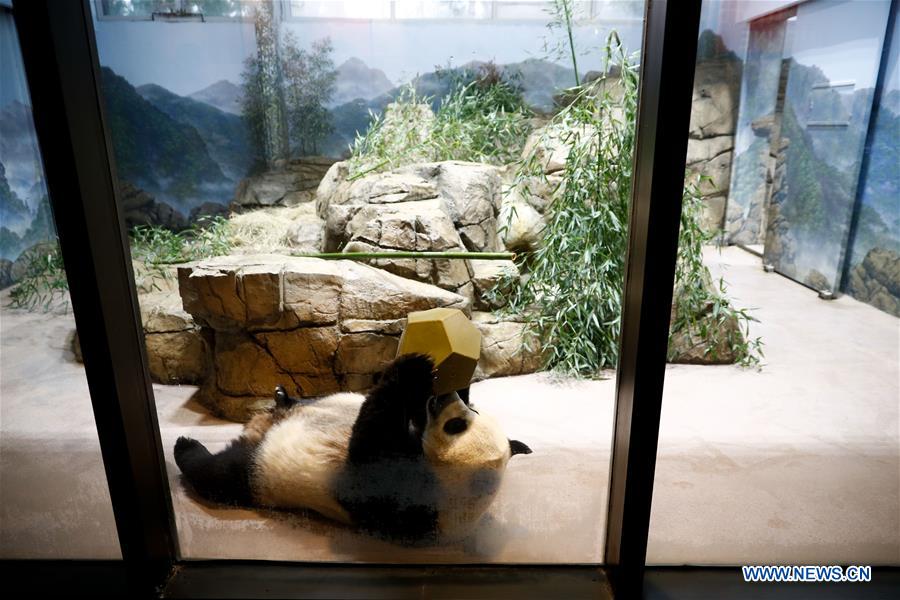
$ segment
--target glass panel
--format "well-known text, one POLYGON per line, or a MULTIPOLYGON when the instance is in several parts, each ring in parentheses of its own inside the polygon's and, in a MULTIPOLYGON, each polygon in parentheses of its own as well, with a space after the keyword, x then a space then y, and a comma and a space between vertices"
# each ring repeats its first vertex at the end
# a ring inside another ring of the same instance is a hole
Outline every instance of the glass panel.
POLYGON ((776 127, 776 101, 781 80, 785 25, 785 17, 777 14, 776 18, 761 19, 750 24, 747 56, 744 64, 740 106, 735 144, 733 170, 730 187, 726 219, 727 238, 730 243, 747 245, 761 252, 766 230, 766 209, 774 168, 774 157, 770 152, 771 140, 780 137, 776 127))
POLYGON ((895 22, 890 42, 888 64, 881 93, 878 112, 867 150, 869 154, 868 170, 863 174, 864 189, 862 195, 858 224, 850 254, 849 277, 845 284, 849 293, 858 299, 900 317, 900 257, 900 182, 897 169, 900 159, 900 71, 897 64, 900 51, 900 29, 895 22))
MULTIPOLYGON (((742 15, 758 10, 759 2, 703 3, 704 15, 715 14, 701 34, 701 47, 720 47, 719 59, 698 58, 689 157, 720 157, 690 165, 681 230, 675 301, 670 321, 669 364, 666 369, 647 559, 650 565, 853 565, 892 564, 900 554, 900 367, 900 320, 846 295, 827 302, 803 284, 763 269, 765 260, 739 246, 716 247, 715 231, 701 232, 688 218, 698 210, 710 210, 711 195, 702 187, 695 189, 695 174, 716 172, 727 153, 727 134, 736 128, 737 161, 747 150, 745 131, 779 105, 771 90, 774 23, 748 22, 742 15), (731 95, 734 73, 759 86, 731 95), (739 28, 749 29, 749 43, 740 44, 739 28), (712 126, 717 135, 698 135, 712 126)), ((879 65, 880 48, 857 53, 861 22, 884 29, 884 18, 872 18, 872 11, 887 9, 888 2, 853 3, 850 12, 829 1, 800 4, 794 26, 787 12, 770 16, 795 33, 789 78, 805 72, 817 74, 813 81, 846 81, 851 70, 857 82, 857 102, 868 102, 879 65), (800 37, 825 49, 846 33, 850 37, 825 61, 797 53, 800 37), (801 36, 803 15, 819 9, 814 28, 801 36)), ((781 133, 791 148, 804 142, 809 147, 804 184, 820 187, 837 175, 843 163, 827 162, 805 128, 781 133)), ((733 194, 766 187, 768 170, 735 168, 733 194)), ((790 108, 805 119, 816 103, 794 97, 790 108)), ((834 91, 834 111, 843 110, 841 92, 834 91)), ((787 84, 789 96, 801 89, 799 79, 787 84)), ((776 183, 786 157, 778 156, 776 183)), ((833 216, 843 218, 845 205, 833 216)))
POLYGON ((483 19, 492 17, 492 1, 445 1, 399 2, 395 4, 395 16, 399 19, 483 19))
POLYGON ((290 7, 290 13, 292 17, 313 18, 336 18, 359 19, 386 19, 391 17, 391 6, 389 0, 360 0, 338 1, 313 1, 291 0, 290 7))
POLYGON ((600 0, 594 2, 594 16, 604 20, 618 20, 643 19, 644 6, 643 2, 632 0, 600 0))
POLYGON ((254 0, 100 0, 99 9, 102 15, 108 17, 130 17, 134 18, 158 16, 163 16, 169 14, 179 15, 188 14, 201 14, 205 17, 219 17, 236 18, 250 14, 254 0))
MULTIPOLYGON (((542 12, 542 19, 486 18, 488 3, 401 3, 393 20, 379 3, 358 2, 290 3, 292 19, 277 19, 278 4, 259 2, 252 19, 231 23, 184 22, 172 28, 145 21, 101 20, 95 23, 104 95, 130 236, 149 360, 182 552, 185 557, 333 561, 424 562, 601 562, 624 263, 642 22, 571 21, 572 33, 557 13, 542 12), (273 427, 276 384, 293 397, 329 397, 334 392, 365 392, 398 353, 409 313, 437 307, 462 309, 455 322, 481 335, 479 362, 437 334, 430 341, 435 358, 461 374, 477 414, 454 400, 448 413, 425 410, 432 373, 421 368, 400 378, 426 387, 411 410, 374 431, 377 451, 403 454, 400 461, 350 453, 351 425, 362 423, 352 439, 365 441, 359 395, 322 398, 273 427), (477 452, 448 455, 455 469, 447 469, 435 449, 470 447, 469 426, 486 443, 477 452), (252 447, 274 459, 251 459, 273 479, 247 480, 252 447), (277 449, 278 432, 305 428, 305 413, 313 430, 277 449), (199 443, 240 476, 220 479, 199 443), (250 419, 249 438, 218 455, 250 419), (611 47, 612 65, 603 49, 613 28, 623 45, 611 47), (370 254, 397 251, 430 253, 405 259, 370 254), (321 257, 322 250, 360 260, 332 261, 321 257), (472 468, 466 456, 493 458, 472 468), (471 18, 451 18, 461 6, 471 18), (294 464, 279 472, 279 456, 294 464)), ((567 5, 574 16, 590 3, 567 5)))
POLYGON ((68 284, 59 251, 32 118, 31 105, 12 13, 0 6, 0 415, 0 559, 117 559, 121 557, 89 393, 75 334, 75 323, 68 303, 68 284))
POLYGON ((495 2, 495 17, 498 19, 534 19, 546 21, 548 14, 552 7, 551 2, 533 0, 531 1, 515 1, 495 2))
POLYGON ((880 1, 862 3, 821 1, 800 5, 795 18, 788 22, 788 34, 784 55, 789 62, 779 143, 775 150, 776 164, 783 163, 783 172, 775 172, 767 226, 765 257, 777 270, 818 290, 835 291, 838 286, 856 188, 889 5, 880 1))
POLYGON ((181 4, 179 0, 101 0, 100 5, 103 16, 138 17, 144 16, 148 17, 155 12, 173 12, 179 9, 181 4))

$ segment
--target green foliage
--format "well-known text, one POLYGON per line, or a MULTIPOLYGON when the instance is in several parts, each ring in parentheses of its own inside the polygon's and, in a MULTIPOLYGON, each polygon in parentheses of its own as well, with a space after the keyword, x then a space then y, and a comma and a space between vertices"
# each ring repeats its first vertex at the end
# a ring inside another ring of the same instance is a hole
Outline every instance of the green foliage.
POLYGON ((268 156, 273 147, 280 146, 280 140, 268 139, 274 135, 266 123, 286 121, 288 144, 294 154, 301 156, 317 153, 320 146, 333 130, 330 112, 325 108, 334 93, 337 74, 332 57, 333 46, 329 37, 313 41, 308 50, 300 48, 297 37, 291 32, 287 32, 279 39, 275 38, 271 10, 257 9, 254 16, 257 35, 264 34, 266 44, 258 44, 258 52, 245 60, 242 75, 242 116, 250 134, 251 143, 260 156, 268 156))
POLYGON ((186 230, 175 232, 159 226, 139 226, 132 229, 130 237, 131 255, 137 269, 136 277, 149 281, 150 287, 158 288, 157 280, 165 280, 171 277, 170 265, 228 254, 232 248, 229 220, 221 216, 201 217, 186 230))
POLYGON ((402 89, 394 102, 381 114, 369 111, 371 122, 365 134, 358 135, 351 149, 351 156, 349 160, 349 171, 351 179, 373 172, 387 170, 419 160, 427 161, 431 159, 430 131, 433 118, 427 99, 417 95, 414 85, 407 85, 402 89))
POLYGON ((443 100, 436 114, 430 138, 434 160, 458 160, 496 164, 506 164, 517 159, 530 130, 528 119, 530 113, 516 81, 504 79, 495 65, 488 63, 477 77, 468 83, 459 82, 443 100))
POLYGON ((701 225, 703 202, 699 189, 700 184, 707 177, 699 177, 695 180, 687 179, 683 192, 681 221, 675 279, 675 290, 669 336, 670 342, 669 359, 677 358, 671 341, 683 333, 703 339, 705 353, 712 360, 717 361, 719 352, 726 350, 733 354, 737 363, 746 366, 758 364, 762 356, 762 343, 760 338, 749 339, 749 323, 757 320, 746 310, 732 307, 727 297, 727 290, 723 277, 714 283, 709 271, 703 262, 703 247, 713 241, 718 233, 704 230, 701 225))
POLYGON ((23 257, 27 262, 23 276, 10 292, 10 307, 20 308, 32 311, 40 310, 46 312, 61 308, 68 309, 68 284, 58 243, 55 239, 53 241, 38 245, 26 251, 23 257))
MULTIPOLYGON (((136 270, 136 279, 149 282, 150 287, 159 289, 158 281, 171 278, 170 265, 226 254, 231 250, 229 223, 225 217, 202 217, 188 229, 180 232, 173 232, 160 226, 140 226, 133 229, 130 236, 131 254, 136 270)), ((10 294, 10 307, 35 311, 39 310, 48 311, 58 308, 61 302, 68 307, 67 293, 68 286, 58 242, 54 241, 38 245, 26 251, 20 259, 26 261, 25 274, 16 284, 10 294)))
MULTIPOLYGON (((524 315, 527 333, 538 338, 544 348, 547 367, 567 374, 594 376, 600 369, 615 366, 617 359, 621 316, 638 89, 638 67, 626 56, 614 33, 607 44, 607 64, 619 63, 620 77, 604 77, 573 90, 571 102, 552 119, 532 153, 519 163, 514 184, 525 190, 536 183, 550 184, 544 172, 545 157, 540 148, 562 143, 568 151, 565 167, 547 212, 542 245, 521 261, 528 277, 510 279, 495 288, 507 303, 504 311, 524 315)), ((745 325, 749 315, 731 308, 724 296, 717 295, 708 285, 697 284, 711 279, 702 261, 702 245, 709 239, 700 226, 699 194, 694 186, 686 188, 687 208, 682 216, 678 285, 689 285, 692 294, 679 301, 679 319, 674 322, 673 332, 691 324, 711 302, 718 318, 737 318, 745 325)), ((749 363, 753 348, 736 348, 742 361, 749 363)), ((728 341, 732 349, 744 342, 736 338, 728 341)), ((710 350, 718 340, 706 339, 710 350)))
POLYGON ((581 83, 579 76, 573 32, 573 24, 575 17, 575 8, 573 0, 554 0, 547 9, 550 16, 550 20, 547 25, 548 30, 555 34, 558 30, 564 34, 561 40, 551 41, 545 40, 544 50, 553 60, 560 60, 568 56, 571 61, 574 74, 574 83, 577 88, 581 83))
POLYGON ((509 163, 518 157, 531 128, 529 122, 531 114, 514 77, 504 77, 494 63, 487 63, 476 72, 447 69, 441 73, 451 81, 451 90, 441 101, 436 113, 432 115, 430 106, 432 99, 418 95, 413 85, 406 86, 382 116, 370 111, 372 122, 364 135, 358 135, 351 150, 350 167, 351 178, 420 161, 458 160, 499 164, 509 163))

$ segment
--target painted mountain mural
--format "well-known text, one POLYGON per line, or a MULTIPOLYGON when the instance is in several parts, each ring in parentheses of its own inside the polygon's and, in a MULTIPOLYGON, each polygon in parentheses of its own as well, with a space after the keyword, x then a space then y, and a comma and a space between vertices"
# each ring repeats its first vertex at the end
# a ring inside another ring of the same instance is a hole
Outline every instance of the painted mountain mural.
MULTIPOLYGON (((157 84, 135 86, 106 66, 101 71, 106 111, 127 217, 129 224, 153 223, 176 229, 185 226, 199 211, 212 212, 231 203, 236 185, 258 165, 241 112, 241 86, 224 79, 185 97, 157 84)), ((0 239, 0 257, 12 258, 29 245, 52 237, 50 213, 31 120, 31 108, 15 100, 0 108, 0 239)), ((354 57, 339 65, 334 94, 327 106, 333 131, 319 151, 332 157, 345 157, 358 132, 368 129, 372 112, 379 113, 402 91, 379 70, 354 57)), ((502 71, 522 88, 526 100, 539 111, 552 108, 554 92, 575 82, 571 70, 543 60, 533 59, 501 66, 502 71)), ((439 69, 420 75, 413 81, 419 95, 430 97, 435 108, 449 91, 452 79, 477 70, 482 63, 473 62, 453 69, 439 69)))
MULTIPOLYGON (((553 95, 560 90, 574 85, 574 70, 540 59, 528 59, 520 62, 500 65, 501 72, 522 89, 523 96, 528 104, 537 111, 551 111, 554 105, 553 95)), ((367 128, 371 119, 370 111, 379 115, 389 103, 393 101, 407 84, 393 88, 371 99, 358 98, 333 107, 329 111, 332 119, 333 131, 323 145, 323 154, 339 157, 346 155, 358 132, 363 133, 367 128)), ((417 76, 412 83, 418 96, 431 98, 433 107, 437 108, 444 97, 449 93, 452 81, 476 72, 486 63, 478 61, 472 61, 459 67, 439 69, 417 76)))
POLYGON ((36 202, 35 210, 30 209, 26 204, 9 185, 4 166, 0 162, 0 259, 15 260, 22 251, 36 244, 52 239, 55 235, 52 216, 48 198, 46 194, 42 195, 36 202))
POLYGON ((254 157, 248 137, 246 128, 240 116, 223 111, 216 107, 189 97, 182 97, 158 85, 148 84, 135 89, 141 96, 172 119, 185 126, 194 128, 200 136, 210 157, 217 163, 227 178, 233 181, 238 181, 247 175, 254 163, 254 157))
MULTIPOLYGON (((45 193, 36 136, 34 132, 30 106, 15 100, 8 103, 0 109, 0 162, 4 166, 3 179, 32 214, 36 211, 39 200, 45 193)), ((12 221, 4 221, 5 225, 22 230, 29 224, 20 221, 16 208, 4 212, 12 221)))
POLYGON ((349 59, 337 67, 334 93, 329 104, 330 107, 336 106, 359 99, 368 100, 389 92, 395 86, 380 69, 371 68, 362 60, 354 57, 349 59))
POLYGON ((240 116, 241 110, 242 89, 238 85, 227 80, 221 80, 213 84, 187 96, 192 99, 212 106, 224 112, 240 116))
POLYGON ((102 67, 102 92, 106 104, 107 116, 119 177, 184 213, 205 202, 227 203, 233 190, 234 182, 227 177, 219 163, 213 159, 205 141, 196 128, 187 121, 191 116, 178 121, 146 99, 126 80, 106 67, 102 67))

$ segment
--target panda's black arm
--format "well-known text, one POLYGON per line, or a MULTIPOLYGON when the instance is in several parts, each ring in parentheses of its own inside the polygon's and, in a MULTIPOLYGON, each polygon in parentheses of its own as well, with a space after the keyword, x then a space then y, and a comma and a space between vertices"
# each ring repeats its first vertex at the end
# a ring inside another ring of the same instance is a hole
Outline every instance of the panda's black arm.
POLYGON ((410 433, 411 422, 420 431, 424 428, 426 404, 433 392, 434 378, 434 363, 427 355, 411 354, 396 358, 384 371, 377 385, 367 394, 353 427, 348 449, 348 462, 359 464, 393 456, 405 456, 421 454, 421 441, 410 433))

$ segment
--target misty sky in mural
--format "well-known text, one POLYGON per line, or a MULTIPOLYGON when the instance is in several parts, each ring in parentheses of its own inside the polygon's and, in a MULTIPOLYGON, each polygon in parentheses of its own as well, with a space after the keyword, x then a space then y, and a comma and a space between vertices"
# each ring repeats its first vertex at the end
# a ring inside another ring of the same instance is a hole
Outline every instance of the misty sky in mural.
MULTIPOLYGON (((337 65, 353 57, 383 71, 393 85, 404 83, 419 74, 430 72, 438 65, 461 65, 473 60, 483 61, 492 60, 501 64, 546 57, 544 46, 548 33, 545 22, 489 23, 432 22, 426 23, 383 21, 324 21, 283 22, 282 29, 293 32, 301 42, 330 37, 335 49, 334 58, 337 65)), ((256 49, 252 25, 232 23, 160 23, 99 20, 95 25, 101 61, 137 86, 153 82, 181 95, 188 95, 223 79, 238 83, 244 58, 256 49)), ((597 69, 601 64, 599 50, 612 28, 609 24, 591 23, 576 28, 576 44, 585 53, 580 59, 585 69, 597 69)), ((641 30, 638 24, 616 26, 628 47, 639 51, 641 30)))

